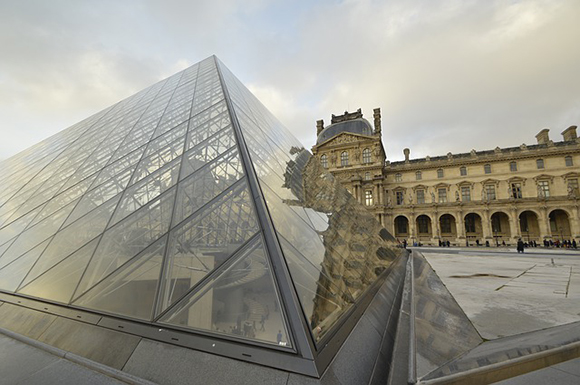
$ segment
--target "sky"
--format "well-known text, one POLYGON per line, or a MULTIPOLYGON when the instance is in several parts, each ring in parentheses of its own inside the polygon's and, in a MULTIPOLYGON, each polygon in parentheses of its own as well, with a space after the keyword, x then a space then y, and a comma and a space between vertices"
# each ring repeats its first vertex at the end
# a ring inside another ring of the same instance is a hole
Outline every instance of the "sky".
POLYGON ((400 1, 310 0, 163 0, 99 0, 0 0, 0 161, 174 73, 215 54, 308 149, 316 142, 316 119, 330 123, 330 116, 359 108, 372 123, 372 108, 381 107, 383 140, 389 161, 403 160, 403 147, 411 148, 411 158, 433 156, 536 143, 535 134, 548 127, 552 141, 562 140, 560 133, 571 125, 580 125, 580 1, 576 0, 410 0, 400 1))

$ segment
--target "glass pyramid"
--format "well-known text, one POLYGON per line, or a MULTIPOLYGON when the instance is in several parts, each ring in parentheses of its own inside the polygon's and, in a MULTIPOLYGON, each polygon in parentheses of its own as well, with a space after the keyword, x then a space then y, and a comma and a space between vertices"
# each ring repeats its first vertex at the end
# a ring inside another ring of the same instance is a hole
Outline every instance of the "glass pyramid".
POLYGON ((310 356, 323 339, 330 339, 356 304, 385 278, 383 273, 399 255, 392 238, 359 203, 328 174, 309 153, 217 58, 211 57, 120 102, 2 162, 0 169, 0 291, 138 322, 276 348, 310 356))

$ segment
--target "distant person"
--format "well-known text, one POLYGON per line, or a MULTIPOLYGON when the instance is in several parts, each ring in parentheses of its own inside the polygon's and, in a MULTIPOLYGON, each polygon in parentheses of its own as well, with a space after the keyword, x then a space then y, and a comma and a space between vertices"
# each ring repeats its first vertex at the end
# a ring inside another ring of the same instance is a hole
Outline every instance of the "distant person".
POLYGON ((279 330, 277 336, 277 342, 279 345, 282 340, 282 335, 281 330, 279 330))
POLYGON ((407 242, 405 238, 403 241, 403 248, 405 248, 406 250, 407 246, 407 242))
POLYGON ((573 240, 572 241, 572 247, 575 249, 577 249, 577 244, 575 239, 573 240))
POLYGON ((520 253, 524 253, 524 242, 523 242, 520 237, 517 242, 517 252, 520 253))

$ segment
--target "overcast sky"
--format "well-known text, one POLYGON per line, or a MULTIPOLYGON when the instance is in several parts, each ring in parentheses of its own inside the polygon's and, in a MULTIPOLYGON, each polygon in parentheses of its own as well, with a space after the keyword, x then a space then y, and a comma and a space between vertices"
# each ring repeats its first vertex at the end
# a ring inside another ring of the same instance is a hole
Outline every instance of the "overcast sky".
POLYGON ((411 157, 419 157, 536 143, 534 136, 543 128, 550 128, 550 138, 557 141, 566 127, 580 124, 580 0, 513 1, 469 0, 342 1, 198 0, 118 1, 0 0, 0 159, 4 159, 146 87, 215 53, 228 67, 309 149, 315 142, 316 121, 361 107, 365 116, 372 122, 372 108, 381 107, 383 118, 383 139, 389 161, 401 160, 403 147, 411 148, 411 157))

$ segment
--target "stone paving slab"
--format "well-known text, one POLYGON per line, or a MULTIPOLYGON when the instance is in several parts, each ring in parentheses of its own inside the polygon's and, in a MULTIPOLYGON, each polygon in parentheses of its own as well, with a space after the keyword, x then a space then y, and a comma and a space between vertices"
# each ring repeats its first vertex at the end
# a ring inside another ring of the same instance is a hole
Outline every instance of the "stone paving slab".
POLYGON ((417 248, 423 254, 483 337, 487 339, 493 339, 570 323, 580 320, 580 251, 534 249, 534 253, 524 254, 491 248, 472 249, 446 248, 417 248))
POLYGON ((64 359, 21 342, 0 334, 0 384, 50 385, 55 384, 62 385, 91 384, 116 385, 123 383, 104 375, 64 359))

